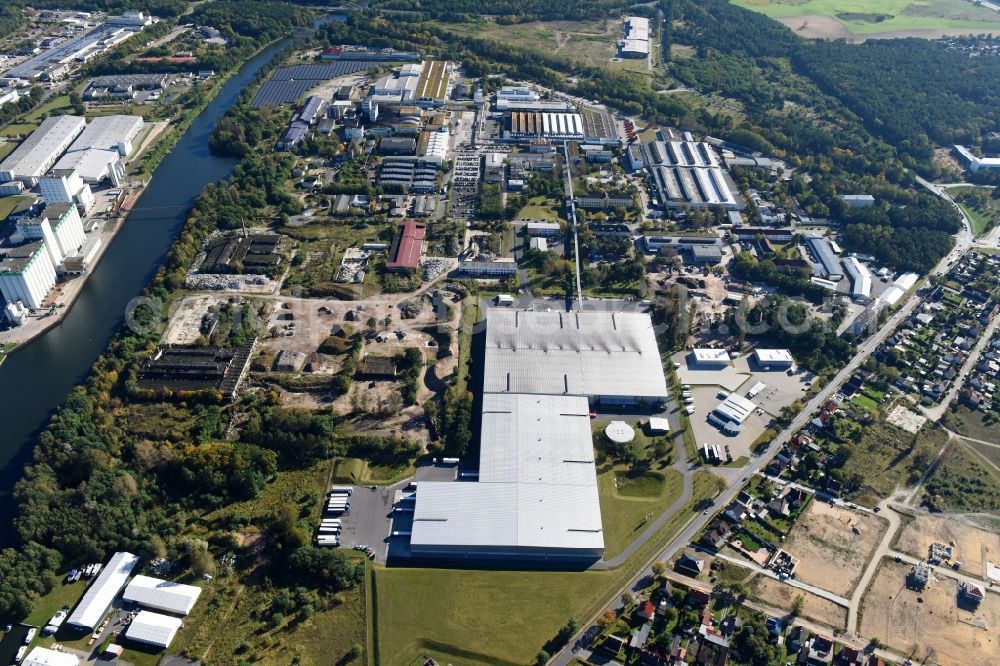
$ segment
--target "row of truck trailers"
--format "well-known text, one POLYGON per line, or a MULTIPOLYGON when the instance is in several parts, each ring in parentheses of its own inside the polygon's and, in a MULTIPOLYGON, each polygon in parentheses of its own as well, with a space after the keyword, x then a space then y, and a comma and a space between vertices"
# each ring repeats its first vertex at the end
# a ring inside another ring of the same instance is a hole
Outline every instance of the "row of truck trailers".
MULTIPOLYGON (((340 547, 340 536, 342 529, 342 523, 340 517, 324 518, 321 521, 316 538, 318 546, 335 547, 340 547)), ((329 492, 326 513, 335 516, 341 516, 349 510, 352 488, 335 488, 329 492)))

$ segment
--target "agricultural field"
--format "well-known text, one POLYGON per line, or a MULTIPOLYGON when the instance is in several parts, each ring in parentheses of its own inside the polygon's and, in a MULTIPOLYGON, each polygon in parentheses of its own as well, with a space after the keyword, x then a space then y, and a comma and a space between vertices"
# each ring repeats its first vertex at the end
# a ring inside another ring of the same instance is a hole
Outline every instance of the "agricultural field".
POLYGON ((765 576, 757 576, 751 586, 751 597, 760 602, 781 609, 788 609, 792 607, 798 597, 802 598, 801 616, 839 630, 843 629, 846 625, 847 615, 847 609, 819 596, 765 576))
POLYGON ((1000 642, 992 628, 1000 624, 1000 597, 990 592, 976 611, 970 613, 957 605, 957 583, 952 579, 939 576, 925 591, 917 592, 906 588, 905 579, 910 567, 884 559, 863 600, 860 612, 860 635, 874 636, 889 647, 920 662, 952 666, 994 663, 1000 648, 1000 642))
POLYGON ((845 597, 850 595, 887 528, 886 521, 870 514, 833 506, 815 500, 795 525, 783 548, 802 561, 796 570, 796 579, 845 597))
POLYGON ((1000 565, 1000 534, 979 527, 963 517, 928 514, 921 514, 915 516, 900 532, 895 548, 916 557, 922 558, 927 557, 931 543, 951 544, 953 548, 952 561, 962 562, 962 571, 976 577, 985 576, 987 561, 1000 565))
POLYGON ((736 5, 762 13, 781 22, 803 37, 860 39, 877 36, 883 38, 908 36, 937 38, 945 34, 977 34, 984 31, 1000 30, 1000 13, 976 4, 971 0, 884 0, 875 5, 867 0, 732 0, 736 5))

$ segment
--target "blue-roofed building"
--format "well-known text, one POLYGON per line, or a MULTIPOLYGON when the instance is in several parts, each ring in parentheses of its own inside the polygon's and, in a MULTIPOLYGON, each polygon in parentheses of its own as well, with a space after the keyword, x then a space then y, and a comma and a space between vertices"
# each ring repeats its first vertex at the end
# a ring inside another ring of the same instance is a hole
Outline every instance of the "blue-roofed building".
POLYGON ((292 121, 282 136, 277 145, 278 149, 286 150, 290 150, 300 145, 307 136, 309 128, 307 124, 300 121, 292 121))
POLYGON ((821 236, 809 236, 805 240, 814 260, 818 265, 817 267, 821 276, 835 282, 840 280, 843 276, 843 271, 841 265, 828 241, 821 236))
POLYGON ((309 96, 300 108, 293 121, 297 120, 313 126, 321 117, 327 105, 326 100, 317 96, 309 96))

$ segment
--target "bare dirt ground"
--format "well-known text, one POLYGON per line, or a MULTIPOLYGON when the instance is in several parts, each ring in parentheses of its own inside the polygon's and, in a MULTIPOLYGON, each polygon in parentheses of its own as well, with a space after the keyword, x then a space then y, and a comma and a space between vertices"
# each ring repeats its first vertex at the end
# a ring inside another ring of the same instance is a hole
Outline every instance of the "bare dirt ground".
POLYGON ((887 528, 884 520, 872 515, 832 506, 818 501, 813 501, 793 529, 789 538, 784 545, 784 549, 801 560, 795 575, 796 579, 843 596, 849 597, 887 528))
POLYGON ((170 320, 161 340, 163 344, 193 344, 201 334, 200 329, 202 316, 207 313, 210 307, 223 305, 229 298, 224 295, 199 294, 185 297, 180 303, 170 320))
POLYGON ((970 612, 957 606, 957 582, 947 578, 938 579, 920 594, 904 587, 908 566, 884 560, 862 602, 860 632, 865 637, 875 636, 890 647, 903 654, 912 654, 912 658, 946 666, 1000 664, 1000 642, 995 633, 1000 620, 1000 597, 990 593, 976 611, 970 612))
POLYGON ((984 576, 987 559, 1000 566, 1000 535, 976 527, 960 516, 950 515, 919 515, 903 529, 899 537, 896 549, 921 558, 926 558, 931 543, 936 542, 954 545, 953 560, 962 562, 962 570, 976 576, 984 576))
POLYGON ((826 16, 805 16, 774 19, 783 24, 802 37, 825 39, 844 39, 850 42, 858 42, 863 40, 850 31, 842 24, 834 18, 826 16))
POLYGON ((828 600, 800 589, 795 588, 774 579, 761 576, 757 576, 752 585, 753 595, 765 604, 779 608, 791 608, 796 598, 801 596, 803 600, 801 615, 806 618, 829 626, 842 631, 846 625, 847 609, 828 600))

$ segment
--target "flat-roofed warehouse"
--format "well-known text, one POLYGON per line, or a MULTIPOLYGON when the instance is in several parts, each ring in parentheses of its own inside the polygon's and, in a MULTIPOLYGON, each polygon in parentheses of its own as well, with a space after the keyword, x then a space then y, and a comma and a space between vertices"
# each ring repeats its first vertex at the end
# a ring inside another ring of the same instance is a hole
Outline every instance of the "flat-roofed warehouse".
POLYGON ((125 632, 126 638, 164 649, 168 647, 183 624, 181 619, 144 610, 138 613, 129 625, 125 632))
POLYGON ((519 393, 585 396, 595 402, 609 404, 627 404, 641 402, 665 402, 668 395, 662 364, 651 319, 646 313, 597 312, 539 312, 498 309, 490 309, 487 316, 484 379, 484 393, 519 393))
POLYGON ((584 127, 581 115, 576 113, 551 113, 514 111, 508 114, 507 121, 507 133, 510 138, 584 139, 584 127))
POLYGON ((754 353, 754 358, 759 365, 764 368, 788 368, 792 366, 794 362, 792 355, 788 349, 757 349, 754 353))
POLYGON ((463 559, 502 558, 553 560, 598 560, 603 556, 604 542, 588 405, 585 397, 512 394, 486 394, 483 399, 482 432, 479 478, 477 483, 420 483, 413 518, 410 544, 412 555, 463 559))
POLYGON ((756 409, 756 405, 745 397, 732 393, 709 414, 709 421, 721 427, 728 432, 739 432, 743 424, 756 409))
POLYGON ((59 157, 84 130, 86 123, 82 117, 72 116, 58 116, 45 119, 0 165, 0 183, 18 179, 28 187, 34 187, 38 181, 56 162, 59 157))
POLYGON ((115 598, 126 584, 132 571, 139 561, 138 556, 124 551, 115 553, 110 560, 84 594, 77 606, 65 623, 71 626, 91 631, 101 623, 110 608, 115 598))
POLYGON ((94 118, 85 128, 55 165, 55 169, 75 169, 86 183, 97 183, 109 178, 113 185, 119 185, 125 176, 124 159, 133 153, 133 141, 142 129, 144 124, 142 117, 133 115, 113 115, 94 118))
POLYGON ((743 206, 733 193, 733 189, 712 147, 705 142, 683 141, 651 141, 644 146, 645 158, 643 162, 651 174, 654 188, 662 204, 672 207, 683 205, 699 208, 718 206, 731 210, 740 210, 743 206))
POLYGON ((124 601, 134 602, 145 608, 163 611, 179 615, 187 615, 192 610, 202 591, 199 587, 159 579, 142 575, 135 576, 125 589, 123 596, 124 601))

